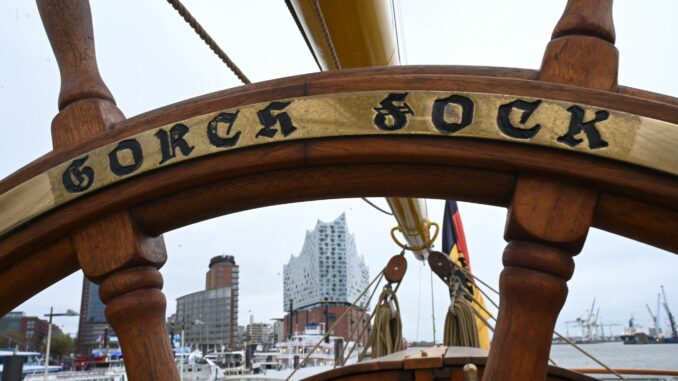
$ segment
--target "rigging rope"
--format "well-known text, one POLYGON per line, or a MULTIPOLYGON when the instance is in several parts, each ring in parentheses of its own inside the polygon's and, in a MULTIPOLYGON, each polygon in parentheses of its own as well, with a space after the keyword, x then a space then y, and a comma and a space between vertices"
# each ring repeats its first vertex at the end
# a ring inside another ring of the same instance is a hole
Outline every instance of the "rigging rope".
POLYGON ((435 347, 436 343, 436 333, 435 312, 434 292, 433 283, 433 271, 430 271, 430 282, 431 302, 432 318, 433 340, 433 344, 435 347))
POLYGON ((417 315, 416 336, 416 340, 418 343, 419 339, 420 317, 421 311, 421 292, 422 288, 421 275, 421 268, 423 267, 423 263, 422 261, 422 266, 419 267, 418 276, 418 289, 417 310, 417 315))
POLYGON ((180 0, 167 0, 168 2, 181 16, 191 27, 196 33, 208 46, 227 66, 243 84, 251 84, 250 80, 245 75, 212 38, 207 32, 190 13, 180 0))
POLYGON ((365 356, 369 348, 372 348, 371 357, 376 358, 402 350, 402 325, 399 305, 395 291, 388 284, 384 289, 379 298, 378 306, 375 310, 375 317, 373 331, 368 342, 359 357, 362 360, 365 356))
POLYGON ((327 45, 330 52, 330 56, 335 66, 335 70, 340 70, 341 68, 340 62, 331 38, 325 19, 321 10, 320 5, 318 0, 313 0, 312 2, 313 10, 316 16, 320 26, 323 37, 327 45))
POLYGON ((366 198, 365 197, 361 197, 361 199, 370 205, 374 208, 383 213, 388 215, 393 216, 393 213, 387 211, 373 203, 366 198))
MULTIPOLYGON (((350 357, 354 350, 358 345, 365 331, 370 324, 372 320, 375 315, 372 314, 364 325, 360 324, 354 324, 342 353, 344 353, 348 348, 350 341, 354 336, 355 332, 359 326, 361 329, 357 337, 357 342, 352 346, 347 355, 343 357, 341 361, 342 366, 350 357)), ((363 311, 366 311, 369 306, 372 299, 375 294, 384 275, 382 272, 381 276, 375 285, 373 290, 370 295, 366 303, 363 307, 363 311)), ((335 362, 334 367, 336 368, 339 364, 335 362)))
MULTIPOLYGON (((627 380, 627 379, 599 360, 594 356, 566 337, 554 330, 554 334, 566 342, 598 364, 617 377, 622 380, 627 380)), ((465 291, 468 297, 475 302, 475 304, 481 308, 492 320, 497 321, 496 317, 494 316, 486 309, 466 290, 465 291)), ((484 282, 468 272, 464 272, 470 277, 478 281, 496 293, 499 294, 496 290, 493 289, 484 282)), ((490 327, 489 323, 485 320, 479 312, 474 309, 472 310, 481 321, 483 321, 494 333, 494 329, 490 327)), ((486 296, 493 304, 495 304, 492 299, 486 296)), ((549 359, 554 365, 553 360, 549 359)))
MULTIPOLYGON (((494 327, 487 321, 483 315, 474 308, 472 308, 472 311, 480 321, 482 321, 487 328, 494 333, 495 331, 494 327)), ((486 309, 467 291, 468 296, 487 314, 487 316, 494 320, 496 323, 497 319, 486 309)), ((548 359, 551 364, 555 366, 559 366, 549 357, 548 359)))
POLYGON ((384 275, 386 268, 385 266, 373 279, 363 291, 355 298, 350 307, 346 309, 326 332, 323 336, 308 353, 303 360, 299 362, 297 367, 288 375, 285 381, 288 381, 296 372, 299 368, 305 364, 308 359, 315 351, 325 339, 329 337, 331 333, 336 327, 346 316, 348 312, 353 310, 355 306, 358 302, 372 286, 379 279, 384 275))
POLYGON ((459 288, 464 287, 456 277, 452 286, 451 303, 446 316, 444 329, 443 344, 447 346, 481 347, 475 318, 472 307, 469 301, 462 293, 458 292, 459 288))

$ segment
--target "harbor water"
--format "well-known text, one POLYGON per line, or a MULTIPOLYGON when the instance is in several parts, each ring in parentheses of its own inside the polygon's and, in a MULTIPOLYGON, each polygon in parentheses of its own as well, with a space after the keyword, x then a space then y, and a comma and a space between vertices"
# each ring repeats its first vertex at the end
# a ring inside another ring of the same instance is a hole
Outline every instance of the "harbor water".
MULTIPOLYGON (((678 344, 657 344, 635 345, 625 345, 620 342, 608 342, 610 343, 584 344, 580 347, 591 354, 605 364, 613 368, 669 369, 674 370, 678 369, 678 344)), ((598 364, 570 345, 560 344, 551 346, 551 358, 559 367, 574 368, 601 368, 598 364)))

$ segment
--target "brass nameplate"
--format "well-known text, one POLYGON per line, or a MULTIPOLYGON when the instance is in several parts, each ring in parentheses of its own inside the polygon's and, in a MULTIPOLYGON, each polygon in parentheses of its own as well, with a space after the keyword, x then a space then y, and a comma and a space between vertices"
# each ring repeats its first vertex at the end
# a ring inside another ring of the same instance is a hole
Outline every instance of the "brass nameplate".
POLYGON ((20 185, 0 196, 0 235, 41 214, 74 199, 122 180, 187 160, 240 148, 285 141, 344 136, 379 135, 419 135, 480 138, 543 146, 608 158, 678 175, 678 125, 622 112, 568 102, 544 99, 480 93, 403 90, 336 94, 287 99, 248 105, 198 116, 156 128, 104 146, 63 163, 20 185))

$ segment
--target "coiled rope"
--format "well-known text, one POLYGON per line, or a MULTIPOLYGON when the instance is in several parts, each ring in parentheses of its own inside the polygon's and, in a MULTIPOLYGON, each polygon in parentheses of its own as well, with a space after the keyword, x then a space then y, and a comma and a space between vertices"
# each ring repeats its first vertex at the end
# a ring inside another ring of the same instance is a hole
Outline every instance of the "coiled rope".
POLYGON ((458 279, 455 279, 452 289, 451 298, 451 304, 446 316, 444 328, 443 344, 447 346, 455 346, 480 347, 480 344, 474 311, 469 301, 462 293, 458 292, 459 288, 462 287, 458 279))
POLYGON ((366 355, 367 351, 371 348, 371 357, 376 358, 402 350, 402 324, 399 305, 395 291, 388 284, 379 297, 378 306, 375 310, 375 314, 373 330, 368 342, 359 357, 361 361, 366 355))

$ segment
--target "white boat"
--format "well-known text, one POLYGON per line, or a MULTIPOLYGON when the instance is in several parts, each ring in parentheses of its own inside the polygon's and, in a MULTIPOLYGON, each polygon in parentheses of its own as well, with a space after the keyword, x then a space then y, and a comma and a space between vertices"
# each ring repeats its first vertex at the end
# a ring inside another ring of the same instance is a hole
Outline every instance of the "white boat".
MULTIPOLYGON (((276 362, 283 368, 295 368, 295 357, 300 364, 307 355, 308 358, 302 367, 334 366, 335 360, 335 342, 339 340, 344 341, 343 337, 337 336, 329 336, 329 340, 323 340, 315 350, 309 355, 312 350, 324 336, 324 325, 320 324, 308 324, 303 332, 296 332, 288 341, 276 343, 277 352, 276 357, 276 362)), ((345 355, 350 351, 352 347, 359 344, 354 341, 350 341, 345 355)), ((352 352, 351 361, 356 358, 359 351, 358 347, 352 352)))
POLYGON ((127 376, 123 365, 119 367, 113 367, 109 369, 100 368, 84 371, 68 371, 49 374, 46 380, 42 373, 37 373, 25 376, 24 381, 41 381, 45 380, 52 381, 52 380, 63 381, 127 381, 127 376))
POLYGON ((196 381, 219 380, 224 380, 225 374, 214 361, 209 358, 203 356, 201 351, 196 351, 189 353, 179 353, 182 351, 175 351, 175 357, 180 375, 180 380, 185 381, 196 381))
MULTIPOLYGON (((9 349, 2 349, 0 352, 0 376, 2 375, 5 361, 9 357, 17 355, 23 357, 23 375, 37 373, 43 374, 45 367, 43 356, 41 353, 28 351, 17 351, 9 349)), ((58 372, 64 368, 60 365, 48 365, 48 372, 58 372)))
MULTIPOLYGON (((280 370, 267 370, 261 373, 256 374, 238 375, 232 375, 225 378, 226 381, 282 381, 287 380, 290 375, 293 371, 293 369, 282 369, 280 370)), ((317 367, 313 367, 301 368, 293 374, 289 381, 294 381, 301 380, 319 373, 326 371, 331 370, 333 366, 319 366, 317 367)))

